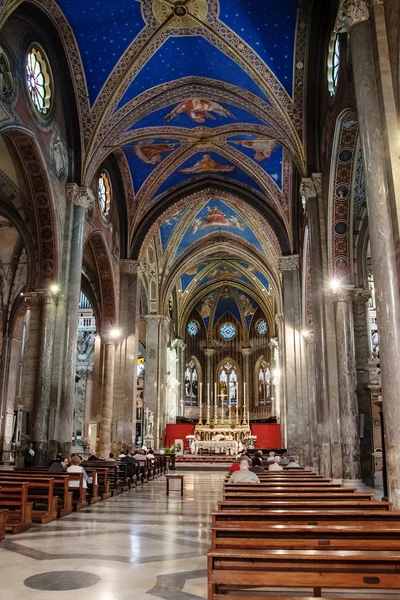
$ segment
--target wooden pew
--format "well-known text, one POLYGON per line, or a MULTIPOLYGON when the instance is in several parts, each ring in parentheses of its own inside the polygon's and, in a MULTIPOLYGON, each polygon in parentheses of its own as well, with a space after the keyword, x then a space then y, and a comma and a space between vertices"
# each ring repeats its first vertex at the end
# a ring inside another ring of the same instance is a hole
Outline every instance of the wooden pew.
POLYGON ((355 512, 367 510, 372 511, 392 511, 392 503, 374 500, 369 501, 367 507, 364 502, 359 502, 357 498, 349 499, 332 500, 321 498, 316 499, 300 499, 296 498, 283 500, 276 498, 269 500, 242 500, 238 499, 221 501, 217 504, 220 511, 244 511, 253 513, 255 510, 261 514, 277 509, 290 511, 297 510, 311 511, 330 510, 336 511, 351 510, 355 512))
MULTIPOLYGON (((88 503, 86 499, 86 493, 87 489, 83 485, 83 473, 74 473, 66 472, 64 473, 57 473, 56 476, 59 477, 69 477, 69 492, 73 492, 72 501, 72 505, 75 510, 80 510, 88 506, 88 503), (78 480, 78 487, 73 487, 70 485, 73 480, 78 480)), ((47 468, 39 467, 33 467, 25 470, 23 469, 16 469, 15 472, 22 472, 28 475, 31 473, 33 474, 46 475, 43 470, 47 468)), ((47 474, 53 477, 53 474, 48 474, 48 471, 47 474)))
MULTIPOLYGON (((0 541, 4 539, 5 538, 6 528, 6 521, 8 513, 8 509, 0 509, 0 541)), ((0 488, 0 498, 1 496, 1 486, 0 488)))
POLYGON ((6 531, 16 534, 23 532, 32 527, 32 504, 28 502, 28 482, 16 482, 6 488, 2 486, 0 498, 0 509, 7 509, 6 524, 6 531))
MULTIPOLYGON (((97 476, 98 490, 98 494, 101 500, 105 500, 111 497, 110 487, 108 477, 108 471, 109 471, 108 467, 100 467, 96 466, 95 471, 96 469, 97 476)), ((84 467, 87 472, 91 470, 91 467, 84 467)))
POLYGON ((101 500, 101 496, 99 494, 98 473, 97 469, 89 468, 88 466, 85 470, 88 476, 87 489, 87 499, 90 505, 94 505, 101 500))
POLYGON ((319 483, 287 482, 265 482, 263 481, 257 484, 249 483, 224 483, 224 490, 236 488, 245 489, 247 490, 255 488, 255 493, 260 490, 276 489, 280 489, 283 491, 286 489, 296 489, 330 491, 336 490, 339 491, 344 491, 355 490, 356 488, 345 487, 340 483, 327 483, 323 482, 319 483))
POLYGON ((0 471, 0 475, 4 474, 13 479, 17 479, 21 481, 27 481, 35 480, 39 478, 46 478, 53 479, 54 483, 54 494, 58 499, 57 507, 58 517, 63 517, 73 512, 73 495, 69 488, 69 477, 64 474, 46 474, 46 472, 36 472, 32 469, 19 469, 17 470, 12 470, 0 471))
POLYGON ((100 469, 107 468, 108 470, 107 474, 108 488, 108 492, 103 492, 113 496, 117 495, 119 487, 118 484, 118 466, 116 462, 98 461, 88 462, 86 461, 82 463, 83 468, 86 469, 86 467, 91 468, 98 470, 100 469))
MULTIPOLYGON (((43 524, 53 521, 57 519, 57 504, 58 498, 54 494, 54 480, 50 478, 39 478, 32 480, 28 480, 28 502, 32 504, 32 520, 37 521, 43 524)), ((15 479, 6 476, 2 476, 0 472, 0 484, 5 492, 9 489, 15 487, 15 479)))
POLYGON ((270 500, 283 498, 281 500, 290 499, 296 500, 303 499, 315 500, 320 499, 322 495, 324 499, 328 500, 351 499, 363 501, 369 501, 374 499, 374 494, 362 493, 357 493, 353 491, 347 492, 347 489, 343 492, 337 491, 332 492, 312 491, 305 492, 290 488, 284 491, 277 490, 265 491, 261 490, 255 495, 252 490, 246 491, 245 490, 239 491, 228 489, 223 491, 223 499, 226 500, 235 500, 234 499, 251 501, 255 499, 260 500, 270 500))
MULTIPOLYGON (((400 589, 400 552, 376 551, 285 550, 241 549, 211 549, 208 554, 208 600, 226 600, 225 592, 241 590, 243 594, 235 596, 235 600, 247 600, 252 597, 249 592, 243 592, 243 588, 281 587, 314 588, 314 596, 321 596, 321 588, 347 589, 400 589)), ((259 592, 258 598, 264 600, 268 597, 268 592, 263 594, 259 592)))

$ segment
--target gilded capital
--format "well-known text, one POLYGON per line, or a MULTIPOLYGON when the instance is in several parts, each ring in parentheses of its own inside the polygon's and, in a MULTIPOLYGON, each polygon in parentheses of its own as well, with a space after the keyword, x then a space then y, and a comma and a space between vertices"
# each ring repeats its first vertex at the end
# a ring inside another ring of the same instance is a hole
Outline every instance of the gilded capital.
POLYGON ((127 259, 121 259, 120 262, 120 272, 121 274, 125 274, 134 275, 138 273, 140 268, 140 261, 131 260, 127 259))
POLYGON ((215 349, 213 348, 206 348, 205 347, 204 352, 207 357, 212 357, 214 355, 215 351, 215 349))
POLYGON ((299 269, 299 255, 290 255, 288 256, 280 257, 279 262, 279 266, 281 271, 294 271, 299 269))
POLYGON ((242 348, 242 352, 243 356, 247 357, 251 355, 252 350, 253 349, 248 347, 246 348, 242 348))
POLYGON ((85 208, 85 210, 88 210, 90 206, 94 204, 95 200, 94 195, 91 189, 87 187, 81 186, 81 187, 74 183, 70 184, 67 184, 67 199, 71 204, 85 208))

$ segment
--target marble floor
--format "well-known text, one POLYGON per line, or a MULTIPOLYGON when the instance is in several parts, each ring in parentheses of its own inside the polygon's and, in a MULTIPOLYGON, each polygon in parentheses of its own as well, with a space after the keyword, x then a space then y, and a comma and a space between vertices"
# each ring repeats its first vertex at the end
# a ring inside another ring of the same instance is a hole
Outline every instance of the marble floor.
MULTIPOLYGON (((200 600, 206 598, 206 554, 210 544, 210 514, 221 495, 223 473, 191 472, 185 474, 185 489, 183 499, 178 491, 171 491, 168 498, 165 493, 165 477, 124 494, 43 526, 38 525, 25 533, 11 537, 0 543, 0 600, 76 600, 78 591, 85 600, 150 600, 156 598, 168 600, 200 600)), ((398 593, 378 594, 374 592, 363 594, 351 592, 342 595, 331 592, 328 597, 363 598, 393 600, 400 597, 398 593)), ((299 599, 306 594, 302 591, 292 590, 291 595, 299 599)), ((170 486, 178 488, 179 481, 174 481, 170 486)))

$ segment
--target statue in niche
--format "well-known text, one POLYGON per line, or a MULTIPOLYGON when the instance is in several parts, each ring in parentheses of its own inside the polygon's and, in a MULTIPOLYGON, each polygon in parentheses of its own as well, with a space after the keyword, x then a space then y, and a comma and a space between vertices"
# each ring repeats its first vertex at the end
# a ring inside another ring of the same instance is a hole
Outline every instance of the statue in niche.
POLYGON ((52 144, 52 148, 51 146, 52 151, 53 159, 56 172, 59 177, 63 176, 66 172, 67 164, 65 153, 65 149, 62 141, 59 135, 53 136, 52 144))
POLYGON ((77 350, 77 357, 78 361, 84 362, 89 362, 89 361, 94 349, 95 335, 94 331, 83 331, 78 331, 77 350))

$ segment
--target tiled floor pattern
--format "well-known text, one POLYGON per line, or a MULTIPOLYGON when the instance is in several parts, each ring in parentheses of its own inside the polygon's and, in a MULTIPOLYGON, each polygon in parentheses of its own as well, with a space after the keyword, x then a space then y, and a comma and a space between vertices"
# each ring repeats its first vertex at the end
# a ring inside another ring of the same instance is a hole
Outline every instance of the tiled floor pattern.
MULTIPOLYGON (((185 493, 182 499, 178 490, 165 495, 165 477, 47 525, 37 526, 23 534, 14 537, 8 536, 6 541, 0 543, 0 600, 76 600, 77 594, 86 600, 150 600, 156 598, 168 600, 200 600, 206 598, 206 555, 210 542, 210 514, 220 497, 223 473, 193 472, 185 474, 185 493)), ((351 592, 343 595, 332 592, 329 597, 399 599, 399 593, 381 594, 363 594, 351 592)), ((291 595, 300 598, 305 592, 291 590, 291 595)), ((177 481, 170 486, 179 486, 177 481)))

